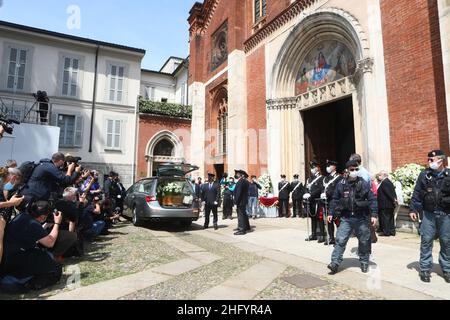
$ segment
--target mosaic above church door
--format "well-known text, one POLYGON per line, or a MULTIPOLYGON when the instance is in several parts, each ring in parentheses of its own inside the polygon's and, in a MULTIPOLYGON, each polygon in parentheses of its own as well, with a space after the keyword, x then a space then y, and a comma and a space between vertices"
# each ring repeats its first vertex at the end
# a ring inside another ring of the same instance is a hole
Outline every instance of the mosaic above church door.
POLYGON ((305 58, 301 66, 296 82, 296 95, 298 95, 317 88, 326 84, 354 74, 356 69, 356 63, 353 55, 345 45, 337 41, 324 41, 315 47, 305 58))

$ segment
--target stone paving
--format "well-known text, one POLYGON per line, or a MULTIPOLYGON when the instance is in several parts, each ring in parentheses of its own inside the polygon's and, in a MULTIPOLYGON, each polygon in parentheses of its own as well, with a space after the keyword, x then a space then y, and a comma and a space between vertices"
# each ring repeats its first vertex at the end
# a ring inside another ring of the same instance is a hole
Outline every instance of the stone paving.
POLYGON ((105 300, 119 299, 124 300, 335 300, 360 299, 364 300, 385 299, 450 299, 450 286, 442 280, 437 267, 431 284, 423 284, 418 280, 416 268, 420 240, 416 234, 400 234, 394 238, 382 238, 374 247, 374 255, 370 273, 366 275, 361 273, 354 251, 357 239, 351 239, 341 272, 334 276, 329 275, 326 268, 332 249, 321 244, 305 242, 306 232, 306 221, 302 219, 259 219, 251 222, 254 231, 242 237, 233 236, 233 230, 237 223, 237 219, 220 221, 220 229, 216 231, 212 229, 202 230, 203 221, 199 220, 187 231, 175 225, 160 225, 147 228, 135 228, 126 222, 115 228, 111 235, 96 242, 82 261, 69 261, 70 265, 81 267, 81 287, 71 290, 63 284, 43 293, 18 297, 0 296, 1 299, 15 299, 90 300, 94 299, 105 300))

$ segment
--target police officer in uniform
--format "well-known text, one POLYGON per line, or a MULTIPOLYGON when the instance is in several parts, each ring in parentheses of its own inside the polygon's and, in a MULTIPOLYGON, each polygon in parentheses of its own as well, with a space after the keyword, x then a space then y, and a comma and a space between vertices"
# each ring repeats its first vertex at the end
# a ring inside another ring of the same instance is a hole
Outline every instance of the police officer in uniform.
POLYGON ((332 254, 331 262, 328 266, 332 274, 337 273, 339 267, 343 260, 343 256, 349 239, 354 230, 359 242, 359 248, 358 252, 360 259, 362 273, 368 273, 369 269, 370 247, 371 236, 369 226, 369 219, 373 226, 376 225, 378 218, 377 200, 372 190, 371 185, 363 180, 359 175, 359 165, 357 161, 350 161, 345 165, 349 172, 349 177, 342 180, 337 186, 331 202, 330 214, 327 221, 331 223, 335 217, 340 217, 341 222, 337 232, 335 249, 332 254))
POLYGON ((311 177, 307 180, 306 189, 306 193, 303 198, 307 207, 306 209, 307 211, 309 206, 309 212, 306 213, 311 217, 312 227, 312 234, 305 241, 312 241, 319 240, 320 242, 324 242, 324 229, 322 223, 321 233, 318 239, 317 230, 319 219, 319 202, 323 187, 323 180, 324 178, 321 173, 319 165, 317 161, 310 161, 311 173, 311 177))
MULTIPOLYGON (((337 171, 338 162, 334 161, 327 160, 326 164, 327 168, 326 168, 328 175, 324 178, 323 183, 323 188, 324 186, 323 192, 321 196, 321 203, 324 209, 324 213, 328 215, 329 211, 329 206, 331 203, 336 187, 341 181, 343 178, 337 171)), ((334 224, 336 223, 336 219, 330 223, 326 222, 328 230, 329 241, 325 240, 325 245, 335 244, 335 236, 334 238, 335 229, 334 224)))
POLYGON ((439 237, 441 249, 439 262, 444 274, 444 278, 447 283, 450 283, 450 170, 444 166, 446 156, 442 150, 436 150, 428 153, 429 168, 422 172, 419 177, 413 193, 411 204, 410 208, 411 212, 410 216, 413 221, 417 221, 419 212, 423 209, 423 218, 420 230, 421 238, 420 271, 419 275, 421 280, 427 283, 431 281, 431 277, 430 272, 433 266, 433 259, 432 254, 433 244, 436 233, 439 237))
POLYGON ((286 179, 286 175, 281 175, 281 181, 278 185, 279 195, 279 217, 284 217, 288 218, 289 216, 289 206, 290 192, 291 192, 290 188, 290 184, 286 179))
POLYGON ((302 212, 302 202, 305 191, 304 185, 299 180, 299 176, 300 175, 296 174, 293 181, 290 185, 290 190, 292 190, 293 212, 293 218, 298 217, 302 217, 303 213, 302 212))

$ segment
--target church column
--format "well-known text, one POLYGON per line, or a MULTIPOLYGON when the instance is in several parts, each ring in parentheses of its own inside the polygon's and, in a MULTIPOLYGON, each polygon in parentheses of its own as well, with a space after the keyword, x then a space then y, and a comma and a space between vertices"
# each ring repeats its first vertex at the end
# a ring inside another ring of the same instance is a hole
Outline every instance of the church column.
POLYGON ((449 37, 450 31, 450 0, 438 0, 439 19, 440 25, 440 31, 442 51, 444 69, 445 87, 446 102, 447 108, 448 123, 450 124, 450 41, 449 37))
POLYGON ((189 95, 192 107, 193 108, 192 113, 191 142, 191 163, 200 167, 198 173, 200 177, 205 177, 205 110, 205 85, 199 82, 195 82, 189 86, 189 95))
POLYGON ((231 173, 235 169, 242 169, 247 170, 248 153, 247 146, 247 103, 246 80, 246 57, 244 52, 240 50, 234 50, 228 57, 228 144, 227 157, 228 161, 228 169, 231 173))

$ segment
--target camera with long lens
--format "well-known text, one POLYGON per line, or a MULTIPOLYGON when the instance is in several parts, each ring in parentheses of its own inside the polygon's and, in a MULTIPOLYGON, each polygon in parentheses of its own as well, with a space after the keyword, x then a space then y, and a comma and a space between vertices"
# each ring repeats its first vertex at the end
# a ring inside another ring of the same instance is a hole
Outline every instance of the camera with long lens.
POLYGON ((3 130, 8 134, 13 134, 14 124, 20 125, 20 122, 12 119, 8 119, 1 117, 0 118, 0 124, 3 128, 3 130))

